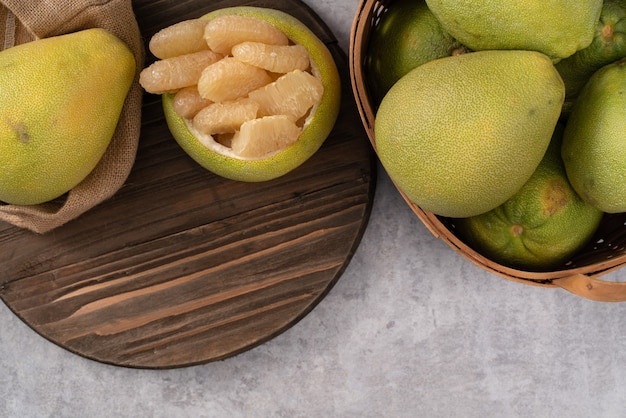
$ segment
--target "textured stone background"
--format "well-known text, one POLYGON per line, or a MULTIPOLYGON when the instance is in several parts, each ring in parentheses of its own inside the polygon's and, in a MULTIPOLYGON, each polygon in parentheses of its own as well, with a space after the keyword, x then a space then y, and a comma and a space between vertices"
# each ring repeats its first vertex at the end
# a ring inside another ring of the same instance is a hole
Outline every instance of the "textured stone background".
MULTIPOLYGON (((482 271, 433 237, 407 208, 381 168, 371 220, 361 244, 349 267, 328 296, 307 316, 294 327, 264 345, 225 361, 187 368, 161 371, 127 369, 96 363, 68 352, 34 333, 0 303, 0 417, 12 417, 416 417, 621 417, 626 413, 626 304, 593 303, 563 291, 516 284, 482 271)), ((358 0, 307 0, 308 4, 329 24, 347 53, 350 27, 358 0)), ((611 280, 626 281, 626 270, 605 277, 611 280)))

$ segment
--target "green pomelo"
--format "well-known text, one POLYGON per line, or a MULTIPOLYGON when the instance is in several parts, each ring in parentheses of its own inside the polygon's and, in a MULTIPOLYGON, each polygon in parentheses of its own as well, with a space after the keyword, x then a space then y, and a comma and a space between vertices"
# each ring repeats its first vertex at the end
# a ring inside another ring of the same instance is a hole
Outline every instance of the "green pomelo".
POLYGON ((284 175, 298 167, 316 153, 331 132, 339 113, 341 98, 341 82, 333 56, 326 46, 309 28, 296 18, 282 11, 263 7, 239 6, 219 9, 202 16, 201 19, 211 20, 220 16, 237 15, 253 17, 265 20, 281 31, 294 43, 304 46, 309 53, 313 74, 321 80, 324 90, 320 103, 313 108, 307 117, 300 135, 294 143, 267 157, 256 159, 247 159, 238 157, 231 152, 222 152, 204 144, 194 131, 190 130, 188 121, 176 113, 173 107, 174 94, 163 94, 162 101, 167 124, 174 138, 184 151, 202 167, 220 176, 238 181, 255 182, 268 181, 284 175))
POLYGON ((604 213, 583 201, 569 183, 561 157, 562 125, 558 125, 549 147, 543 159, 527 183, 510 199, 502 205, 484 214, 455 221, 455 231, 472 247, 492 260, 509 267, 533 271, 554 269, 562 265, 585 246, 596 231, 604 213))
POLYGON ((583 88, 575 103, 565 129, 562 154, 569 179, 574 188, 587 202, 608 213, 626 212, 626 58, 603 67, 594 74, 583 88))
POLYGON ((378 104, 390 88, 403 76, 416 67, 429 61, 436 59, 468 52, 468 50, 443 29, 440 23, 428 8, 424 0, 401 0, 393 2, 393 7, 387 8, 372 32, 369 43, 367 59, 365 65, 369 85, 371 89, 374 102, 378 104))
POLYGON ((569 57, 558 62, 555 66, 564 80, 566 88, 566 103, 573 100, 594 72, 606 65, 626 56, 626 0, 605 0, 602 9, 601 15, 596 27, 593 41, 588 47, 581 50, 569 57))
POLYGON ((442 24, 445 30, 466 46, 474 50, 505 49, 514 49, 533 50, 545 53, 556 61, 569 56, 591 44, 602 5, 602 0, 565 0, 543 1, 539 0, 527 1, 510 0, 490 1, 464 0, 425 0, 429 7, 442 24))
POLYGON ((530 178, 546 151, 559 116, 564 96, 564 85, 550 59, 545 54, 529 51, 481 51, 435 60, 414 69, 395 84, 382 101, 374 123, 377 152, 383 165, 397 186, 415 203, 424 209, 439 215, 453 217, 467 217, 486 212, 505 202, 530 178))
POLYGON ((20 205, 32 205, 47 202, 63 195, 83 180, 96 166, 110 143, 136 70, 135 59, 128 46, 112 34, 102 29, 88 29, 79 32, 37 40, 0 51, 0 201, 20 205))

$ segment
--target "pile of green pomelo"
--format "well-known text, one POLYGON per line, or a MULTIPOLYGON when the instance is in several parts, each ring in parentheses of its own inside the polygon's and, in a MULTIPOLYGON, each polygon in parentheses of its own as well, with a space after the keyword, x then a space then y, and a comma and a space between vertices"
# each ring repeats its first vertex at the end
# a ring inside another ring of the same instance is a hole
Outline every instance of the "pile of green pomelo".
POLYGON ((477 251, 502 265, 532 271, 543 271, 558 268, 583 248, 594 235, 605 213, 626 213, 626 0, 499 1, 463 0, 397 0, 390 3, 370 35, 365 72, 376 115, 374 132, 377 154, 393 182, 414 203, 433 214, 453 220, 456 234, 477 251))

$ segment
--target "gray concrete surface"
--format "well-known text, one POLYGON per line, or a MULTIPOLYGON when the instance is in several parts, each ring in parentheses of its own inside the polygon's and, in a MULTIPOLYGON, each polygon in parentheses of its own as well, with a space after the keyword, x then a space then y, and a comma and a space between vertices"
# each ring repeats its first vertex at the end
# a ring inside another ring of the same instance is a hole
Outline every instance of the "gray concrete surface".
MULTIPOLYGON (((474 266, 429 233, 403 202, 381 169, 371 219, 362 242, 346 272, 326 298, 298 324, 266 344, 224 361, 180 369, 160 371, 128 369, 101 364, 72 354, 37 335, 0 303, 0 417, 338 417, 620 417, 626 415, 626 305, 591 302, 560 290, 531 287, 496 277, 474 266)), ((310 0, 306 1, 328 22, 347 52, 350 27, 358 0, 310 0)), ((626 270, 608 275, 609 280, 626 281, 626 270)))

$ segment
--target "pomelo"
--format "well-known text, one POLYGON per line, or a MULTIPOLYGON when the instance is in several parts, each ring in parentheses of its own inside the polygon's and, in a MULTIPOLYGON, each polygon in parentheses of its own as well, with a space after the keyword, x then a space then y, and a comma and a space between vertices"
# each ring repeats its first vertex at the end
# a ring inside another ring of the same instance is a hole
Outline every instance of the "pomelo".
POLYGON ((595 71, 606 65, 626 56, 626 0, 604 0, 602 11, 595 30, 593 41, 589 46, 562 60, 555 65, 564 81, 566 88, 566 103, 568 112, 579 92, 595 71))
POLYGON ((60 197, 78 184, 95 168, 111 141, 128 92, 135 75, 136 67, 134 56, 126 44, 105 29, 94 28, 59 36, 41 39, 0 51, 0 201, 20 205, 35 205, 60 197))
POLYGON ((592 41, 602 6, 603 0, 554 0, 550 1, 536 0, 529 1, 507 0, 492 1, 470 0, 425 0, 429 8, 441 23, 445 30, 462 43, 473 50, 507 49, 512 50, 532 50, 544 53, 552 58, 556 62, 573 54, 577 51, 587 47, 592 41))
POLYGON ((380 22, 375 26, 371 34, 368 47, 369 52, 364 66, 367 74, 368 85, 371 90, 373 101, 378 105, 386 93, 399 79, 417 66, 436 59, 468 52, 467 48, 462 45, 448 33, 444 30, 440 23, 428 8, 424 0, 395 0, 392 7, 387 8, 380 18, 380 22))
POLYGON ((560 267, 587 243, 596 231, 604 213, 583 201, 569 183, 561 157, 561 146, 563 126, 559 124, 556 129, 550 145, 543 159, 529 180, 514 196, 502 205, 486 213, 473 217, 455 220, 455 231, 471 246, 492 260, 507 266, 530 271, 547 270, 560 267))
MULTIPOLYGON (((270 180, 290 172, 312 156, 320 147, 332 130, 339 112, 341 89, 339 74, 332 55, 324 43, 304 24, 285 12, 267 8, 242 6, 219 9, 198 19, 205 24, 203 35, 207 45, 206 50, 195 51, 196 47, 185 55, 166 58, 144 69, 146 90, 163 95, 163 108, 170 131, 183 150, 203 167, 221 176, 234 180, 254 182, 270 180), (153 71, 153 65, 166 66, 168 60, 183 60, 187 55, 217 53, 215 62, 197 66, 198 73, 184 83, 171 84, 178 80, 177 76, 153 71), (233 110, 240 103, 245 109, 233 110)), ((187 31, 178 26, 173 33, 185 32, 185 42, 196 45, 188 39, 199 31, 195 20, 187 31)), ((159 49, 168 52, 178 48, 167 46, 167 34, 159 36, 159 49)))
POLYGON ((573 187, 585 201, 608 213, 626 212, 626 57, 618 62, 607 65, 596 71, 580 92, 567 123, 563 141, 562 154, 568 176, 573 187))
POLYGON ((394 182, 415 204, 438 215, 453 217, 467 217, 486 212, 505 202, 529 179, 545 153, 559 116, 564 97, 564 84, 548 56, 530 51, 481 51, 435 60, 417 67, 398 81, 385 96, 376 115, 375 128, 376 147, 380 160, 394 182))

